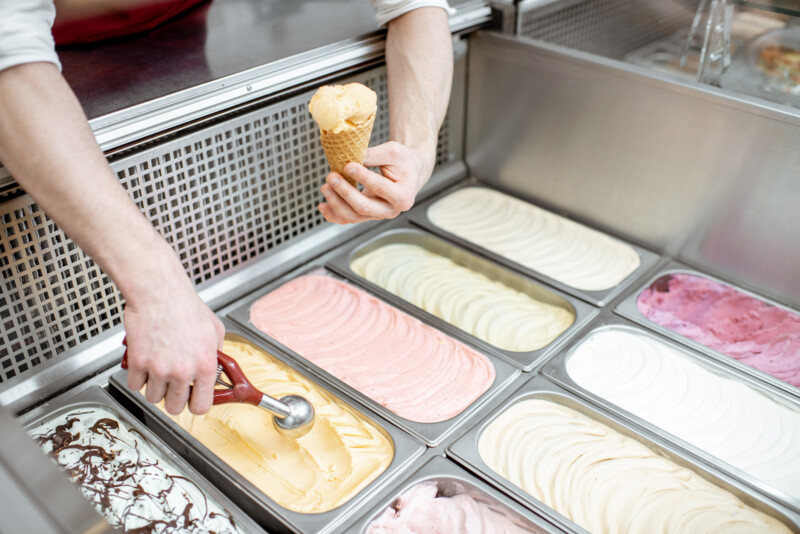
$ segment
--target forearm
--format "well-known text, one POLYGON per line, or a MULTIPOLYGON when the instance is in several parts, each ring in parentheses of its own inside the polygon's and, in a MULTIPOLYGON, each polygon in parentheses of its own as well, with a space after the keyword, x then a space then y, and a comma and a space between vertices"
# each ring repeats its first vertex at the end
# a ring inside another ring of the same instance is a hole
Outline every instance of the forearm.
POLYGON ((424 153, 431 172, 434 164, 438 133, 447 110, 452 82, 453 64, 452 42, 446 12, 439 8, 419 8, 389 22, 386 53, 389 89, 390 139, 424 153))
POLYGON ((109 274, 129 301, 133 299, 146 304, 147 296, 164 281, 177 282, 177 289, 186 289, 186 285, 191 286, 172 250, 137 209, 118 182, 97 145, 79 103, 54 65, 46 63, 30 63, 0 71, 0 159, 20 184, 62 229, 109 274))

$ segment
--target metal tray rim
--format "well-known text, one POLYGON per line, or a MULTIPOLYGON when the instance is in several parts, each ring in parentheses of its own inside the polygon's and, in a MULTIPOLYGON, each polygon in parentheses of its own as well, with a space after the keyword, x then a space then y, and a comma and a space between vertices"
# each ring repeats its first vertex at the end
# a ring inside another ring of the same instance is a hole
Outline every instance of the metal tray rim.
POLYGON ((569 375, 566 370, 567 361, 589 336, 605 331, 624 331, 648 337, 679 351, 703 368, 721 377, 741 383, 785 407, 794 410, 800 414, 800 400, 791 397, 780 390, 772 390, 769 386, 715 360, 707 359, 670 339, 663 339, 653 332, 645 329, 618 316, 607 315, 590 324, 580 339, 576 339, 543 366, 541 374, 569 392, 574 394, 629 422, 642 428, 681 449, 704 462, 710 464, 727 475, 785 505, 795 511, 800 512, 800 498, 796 498, 761 481, 748 473, 670 433, 578 385, 569 375))
POLYGON ((488 425, 507 408, 525 399, 538 396, 560 397, 578 406, 580 411, 615 430, 638 441, 672 461, 691 470, 709 482, 733 494, 750 506, 780 520, 788 527, 800 531, 800 515, 782 504, 771 500, 701 461, 690 457, 671 444, 643 429, 637 430, 615 415, 604 411, 541 376, 535 376, 513 394, 503 410, 487 414, 466 433, 446 448, 447 454, 459 463, 516 498, 518 500, 560 527, 572 531, 586 532, 581 527, 509 481, 490 468, 482 459, 477 451, 478 439, 488 425))
POLYGON ((381 513, 395 502, 399 496, 418 484, 433 480, 452 479, 478 490, 485 495, 490 497, 505 508, 517 514, 527 522, 546 533, 560 533, 561 531, 548 523, 542 518, 469 472, 462 467, 442 456, 433 456, 423 463, 416 469, 399 481, 383 491, 379 497, 373 500, 367 512, 344 532, 351 534, 364 534, 367 528, 377 517, 381 513))
MULTIPOLYGON (((378 419, 302 369, 298 369, 282 359, 280 355, 267 351, 273 356, 328 392, 367 419, 392 440, 394 455, 388 467, 374 479, 346 502, 335 508, 324 512, 307 514, 293 511, 282 506, 229 466, 219 457, 153 405, 147 402, 140 393, 128 390, 122 377, 127 371, 120 371, 111 376, 110 385, 160 425, 172 433, 174 438, 197 454, 204 464, 243 494, 252 502, 270 513, 273 519, 280 521, 282 525, 295 531, 320 533, 328 532, 352 516, 365 501, 398 476, 424 453, 424 446, 392 425, 378 419)), ((243 338, 253 343, 246 334, 235 330, 226 332, 243 338)))
MULTIPOLYGON (((331 388, 394 424, 429 446, 437 446, 459 429, 470 416, 493 399, 506 394, 510 394, 510 387, 520 375, 520 371, 505 360, 471 345, 445 331, 444 333, 487 358, 495 368, 495 380, 489 388, 459 414, 445 421, 430 423, 418 422, 406 419, 394 413, 363 393, 311 362, 295 351, 263 333, 249 321, 249 311, 254 302, 266 294, 293 279, 311 273, 320 273, 353 285, 346 279, 320 265, 311 264, 274 281, 232 305, 226 318, 248 332, 254 340, 298 363, 304 369, 331 388)), ((432 327, 437 327, 411 314, 411 316, 432 327)), ((370 295, 383 300, 380 296, 367 291, 370 295)), ((408 312, 398 308, 403 314, 408 312)), ((359 285, 354 287, 363 290, 359 285)))
POLYGON ((467 249, 486 257, 495 262, 555 288, 565 293, 597 306, 604 307, 618 296, 625 292, 643 276, 662 261, 662 256, 609 231, 598 228, 584 221, 556 213, 553 208, 530 200, 496 185, 484 182, 474 176, 452 188, 447 189, 421 203, 412 210, 408 216, 410 222, 467 249), (640 260, 640 265, 616 286, 603 290, 584 290, 578 289, 498 254, 435 225, 428 217, 428 210, 434 203, 459 190, 468 187, 481 187, 495 191, 525 202, 543 210, 613 238, 633 248, 640 260))
POLYGON ((800 311, 744 288, 740 285, 722 279, 716 276, 697 270, 673 260, 662 266, 648 277, 629 294, 615 306, 614 312, 621 316, 683 345, 687 346, 724 364, 800 398, 800 388, 783 381, 755 368, 745 364, 734 358, 697 342, 687 337, 659 325, 643 316, 639 311, 636 303, 638 296, 656 280, 662 276, 675 273, 692 275, 708 279, 727 286, 763 302, 799 315, 800 311))
POLYGON ((328 268, 352 283, 372 293, 387 302, 413 316, 418 318, 453 337, 499 357, 526 372, 530 372, 540 367, 547 358, 573 336, 574 332, 596 315, 598 310, 593 306, 544 284, 538 280, 530 278, 501 264, 493 263, 491 259, 485 258, 468 249, 462 248, 422 229, 410 225, 402 220, 398 220, 369 232, 355 242, 351 242, 339 248, 335 256, 325 264, 328 268), (392 235, 409 234, 436 241, 445 246, 458 250, 483 262, 496 266, 506 275, 517 278, 522 282, 529 282, 545 292, 566 302, 574 311, 574 322, 547 345, 539 349, 526 352, 516 352, 500 349, 480 339, 413 304, 397 296, 356 274, 350 267, 350 258, 360 250, 392 235))
POLYGON ((20 416, 18 420, 27 432, 46 419, 58 417, 63 413, 70 412, 83 406, 96 406, 111 412, 125 423, 139 432, 152 448, 170 462, 183 474, 206 494, 235 517, 237 523, 245 525, 245 530, 256 533, 265 532, 255 521, 211 482, 184 459, 174 452, 159 436, 131 414, 107 392, 99 386, 92 386, 73 394, 67 393, 20 416))

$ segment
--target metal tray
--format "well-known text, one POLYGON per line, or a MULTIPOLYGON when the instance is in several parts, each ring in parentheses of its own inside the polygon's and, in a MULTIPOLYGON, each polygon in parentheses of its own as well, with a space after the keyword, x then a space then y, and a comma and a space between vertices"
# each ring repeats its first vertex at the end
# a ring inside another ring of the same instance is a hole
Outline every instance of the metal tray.
MULTIPOLYGON (((773 502, 746 486, 715 470, 710 466, 690 457, 659 437, 641 429, 635 429, 617 417, 603 412, 540 376, 536 376, 516 392, 510 400, 508 406, 529 398, 539 398, 556 402, 575 410, 603 424, 624 435, 633 438, 677 464, 691 470, 719 487, 732 493, 748 505, 782 521, 791 529, 800 531, 800 515, 777 503, 773 502)), ((485 429, 501 412, 487 414, 476 426, 447 448, 447 454, 458 462, 500 488, 556 525, 569 531, 586 532, 579 526, 495 472, 481 459, 477 446, 479 437, 485 429)))
MULTIPOLYGON (((362 503, 412 464, 424 452, 425 447, 393 426, 380 422, 344 399, 318 380, 299 369, 298 372, 354 409, 384 432, 394 447, 394 456, 388 468, 345 504, 326 512, 307 514, 291 511, 274 501, 243 476, 233 469, 155 406, 151 404, 138 392, 127 389, 127 371, 120 371, 111 376, 110 383, 113 392, 120 395, 140 413, 146 425, 159 435, 181 456, 185 458, 251 516, 270 531, 309 533, 326 533, 352 516, 362 503)), ((249 338, 230 328, 225 339, 244 341, 259 346, 249 338)), ((267 349, 276 358, 288 364, 279 354, 267 349)))
POLYGON ((596 314, 596 309, 579 300, 548 288, 515 272, 400 221, 396 221, 367 234, 357 242, 340 247, 338 254, 327 263, 328 267, 357 284, 371 291, 393 305, 425 320, 440 330, 500 357, 527 372, 536 368, 583 324, 596 314), (498 348, 472 335, 361 277, 350 268, 351 261, 389 243, 413 244, 440 255, 516 290, 524 293, 539 301, 554 305, 573 312, 575 318, 573 323, 553 341, 541 349, 524 352, 516 352, 498 348))
MULTIPOLYGON (((295 360, 305 369, 322 381, 373 411, 431 447, 441 444, 444 439, 450 435, 473 413, 495 396, 512 393, 509 386, 520 374, 519 370, 488 352, 470 347, 485 355, 494 367, 496 373, 494 382, 488 390, 458 415, 448 420, 434 423, 425 423, 413 421, 401 417, 346 383, 260 331, 250 321, 250 309, 254 302, 266 294, 295 278, 311 273, 324 274, 338 280, 347 281, 313 264, 298 272, 294 272, 275 281, 253 295, 248 296, 232 306, 228 318, 245 328, 260 340, 264 346, 286 355, 295 360)), ((426 319, 416 317, 426 324, 449 333, 426 319)), ((376 297, 382 300, 382 294, 376 297)))
POLYGON ((652 268, 661 260, 661 256, 600 229, 594 227, 582 221, 559 214, 554 211, 501 188, 481 182, 473 178, 454 188, 449 189, 438 195, 421 203, 408 213, 409 221, 447 239, 463 247, 476 252, 488 258, 492 261, 518 271, 527 276, 545 283, 565 293, 576 297, 597 306, 603 307, 625 290, 630 285, 652 268), (428 208, 439 200, 458 190, 467 187, 484 187, 519 199, 569 220, 610 236, 632 247, 640 258, 640 266, 616 286, 608 289, 596 291, 589 291, 577 289, 495 253, 481 246, 449 232, 434 224, 428 217, 428 208))
MULTIPOLYGON (((800 85, 790 80, 772 77, 759 67, 760 52, 766 47, 771 45, 784 47, 795 50, 800 49, 800 28, 790 25, 783 28, 772 29, 753 37, 741 45, 733 55, 729 67, 720 75, 719 84, 722 88, 758 97, 789 106, 800 107, 800 85)), ((795 7, 797 2, 791 2, 795 7)))
POLYGON ((597 332, 612 330, 625 331, 652 338, 685 354, 696 363, 714 374, 743 383, 750 388, 795 411, 800 413, 800 401, 779 390, 775 390, 745 374, 695 353, 689 349, 674 342, 662 338, 608 312, 599 317, 588 326, 579 338, 575 338, 558 354, 545 364, 541 371, 542 374, 566 389, 623 419, 656 435, 704 462, 713 466, 736 480, 753 488, 800 513, 800 499, 789 495, 781 491, 695 446, 601 397, 584 389, 571 378, 566 369, 566 362, 586 339, 597 332))
POLYGON ((254 533, 261 533, 265 532, 257 524, 182 458, 175 454, 152 432, 137 420, 131 416, 105 391, 97 386, 93 386, 74 395, 67 395, 61 396, 21 416, 18 420, 28 431, 43 421, 77 409, 96 407, 112 412, 119 420, 137 431, 155 450, 166 458, 191 481, 195 483, 206 495, 228 511, 235 518, 237 523, 243 530, 254 533))
POLYGON ((729 366, 800 398, 800 388, 796 387, 722 353, 710 348, 673 331, 659 325, 645 317, 637 308, 636 302, 641 292, 647 288, 657 279, 664 275, 678 273, 688 274, 708 279, 729 286, 742 293, 776 307, 795 313, 800 313, 799 311, 778 303, 734 284, 719 278, 687 267, 673 260, 664 266, 651 276, 635 291, 631 293, 615 307, 615 312, 637 323, 694 349, 729 366))
POLYGON ((494 510, 499 510, 518 525, 529 530, 533 533, 559 533, 563 531, 551 525, 522 506, 508 498, 442 456, 437 456, 432 458, 400 483, 386 490, 367 514, 362 517, 343 532, 350 534, 363 534, 369 525, 374 520, 386 509, 394 505, 400 495, 420 483, 433 480, 437 482, 440 493, 448 497, 465 493, 482 502, 491 503, 494 510))

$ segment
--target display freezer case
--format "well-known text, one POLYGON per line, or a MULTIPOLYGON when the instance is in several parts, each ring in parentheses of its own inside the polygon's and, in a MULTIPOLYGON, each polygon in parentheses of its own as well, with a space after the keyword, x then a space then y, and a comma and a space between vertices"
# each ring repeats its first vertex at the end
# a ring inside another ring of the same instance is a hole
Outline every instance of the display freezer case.
MULTIPOLYGON (((403 454, 403 465, 352 502, 345 513, 303 523, 247 486, 124 386, 119 375, 124 301, 115 285, 2 170, 0 180, 0 404, 24 422, 83 390, 111 387, 128 400, 124 414, 150 423, 172 452, 205 475, 215 494, 227 495, 254 522, 295 532, 311 529, 339 531, 393 501, 405 475, 431 468, 415 461, 448 453, 473 474, 461 477, 540 526, 578 532, 578 528, 485 470, 471 454, 482 425, 528 390, 511 394, 522 376, 532 376, 536 391, 558 396, 649 443, 681 465, 690 466, 752 505, 798 530, 795 505, 716 460, 614 410, 593 396, 562 390, 537 373, 543 363, 555 365, 590 333, 590 320, 622 309, 663 262, 676 261, 787 309, 800 308, 800 217, 796 170, 800 165, 800 118, 794 108, 642 66, 624 60, 692 25, 698 4, 691 2, 635 2, 617 11, 618 2, 450 2, 456 66, 449 111, 439 135, 435 172, 410 212, 398 222, 374 222, 344 227, 327 224, 317 210, 326 162, 306 104, 317 84, 358 81, 377 90, 380 107, 372 143, 389 139, 387 75, 383 63, 384 35, 368 25, 361 5, 352 25, 281 40, 279 29, 312 24, 315 1, 306 0, 281 13, 282 2, 215 2, 142 39, 64 51, 65 74, 73 81, 109 163, 135 203, 174 248, 200 295, 214 311, 246 328, 239 333, 284 357, 284 361, 390 430, 393 439, 425 454, 403 454), (399 421, 346 385, 254 333, 241 309, 280 281, 317 267, 326 267, 440 331, 485 354, 497 370, 496 382, 469 414, 428 432, 399 421), (349 269, 350 255, 402 234, 402 238, 464 259, 573 308, 579 321, 552 348, 527 362, 524 373, 507 363, 508 356, 363 281, 349 269), (616 288, 600 295, 577 292, 427 225, 426 201, 477 183, 501 191, 615 237, 635 249, 643 265, 616 288), (269 10, 252 20, 286 16, 266 21, 269 33, 244 55, 206 72, 227 50, 216 41, 220 10, 254 9, 256 4, 269 10), (147 71, 135 68, 188 27, 192 31, 172 52, 185 51, 186 68, 147 71), (111 85, 94 83, 116 60, 123 63, 111 85), (550 28, 565 41, 529 34, 533 24, 550 28), (589 30, 606 34, 614 48, 601 52, 589 30), (259 55, 270 40, 279 42, 275 57, 259 55)), ((738 369, 729 376, 772 392, 776 385, 738 369)), ((648 334, 669 342, 667 333, 647 326, 648 334)), ((757 17, 748 22, 761 29, 764 19, 757 17)), ((336 7, 355 7, 355 0, 336 7)))

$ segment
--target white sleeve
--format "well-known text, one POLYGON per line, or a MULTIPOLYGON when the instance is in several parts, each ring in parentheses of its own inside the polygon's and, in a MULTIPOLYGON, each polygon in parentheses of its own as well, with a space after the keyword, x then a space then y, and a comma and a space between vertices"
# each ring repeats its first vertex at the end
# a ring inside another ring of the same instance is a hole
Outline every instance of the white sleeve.
POLYGON ((52 0, 0 0, 0 71, 16 65, 34 62, 50 62, 61 68, 56 51, 51 29, 55 16, 55 8, 52 0))
POLYGON ((446 10, 448 14, 452 14, 456 11, 449 7, 447 0, 371 0, 372 4, 376 11, 376 16, 379 26, 383 26, 393 19, 415 9, 423 7, 439 7, 446 10))

